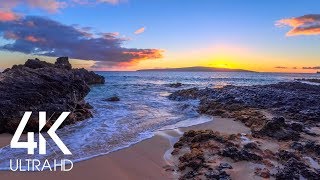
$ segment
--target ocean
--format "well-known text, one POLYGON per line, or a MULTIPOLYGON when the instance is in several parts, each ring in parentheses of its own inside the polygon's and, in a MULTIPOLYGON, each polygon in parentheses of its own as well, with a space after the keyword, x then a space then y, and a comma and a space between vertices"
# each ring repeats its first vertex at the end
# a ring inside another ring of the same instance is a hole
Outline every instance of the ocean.
POLYGON ((319 78, 320 74, 302 74, 268 73, 228 72, 119 72, 96 72, 106 78, 106 83, 102 85, 95 85, 91 87, 91 91, 86 99, 93 107, 93 118, 60 129, 56 132, 72 153, 71 157, 63 155, 59 148, 52 141, 48 140, 47 151, 47 155, 38 155, 37 150, 34 156, 28 156, 25 149, 11 149, 9 145, 0 149, 0 170, 9 170, 9 159, 59 159, 66 158, 76 162, 112 152, 129 146, 153 136, 155 132, 163 130, 194 125, 212 120, 212 118, 207 116, 199 115, 197 111, 198 100, 191 100, 178 102, 169 100, 167 96, 175 90, 196 87, 200 88, 211 87, 218 88, 228 85, 246 86, 247 85, 270 84, 285 81, 294 81, 301 78, 319 78), (115 95, 119 97, 121 101, 115 102, 104 101, 105 99, 115 95), (171 88, 168 84, 177 82, 183 83, 182 87, 176 88, 171 88))

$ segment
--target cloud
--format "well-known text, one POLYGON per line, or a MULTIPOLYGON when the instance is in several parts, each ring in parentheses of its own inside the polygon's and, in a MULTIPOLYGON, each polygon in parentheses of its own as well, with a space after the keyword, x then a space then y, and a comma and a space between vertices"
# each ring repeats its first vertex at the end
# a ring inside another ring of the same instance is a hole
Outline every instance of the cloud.
POLYGON ((29 54, 54 57, 63 56, 68 56, 74 59, 89 60, 93 60, 97 62, 96 67, 100 65, 117 65, 123 63, 128 63, 137 62, 142 60, 162 58, 163 51, 158 49, 146 49, 126 48, 122 46, 126 39, 118 37, 118 33, 104 33, 94 34, 87 30, 91 28, 84 28, 82 29, 62 24, 58 22, 47 18, 36 16, 27 16, 17 20, 11 21, 0 21, 0 36, 9 41, 10 43, 0 46, 0 50, 4 50, 29 54))
POLYGON ((320 14, 308 14, 310 15, 306 15, 298 17, 283 19, 280 20, 276 22, 276 26, 282 27, 285 26, 289 26, 293 28, 285 35, 289 36, 306 35, 320 35, 320 14))
POLYGON ((18 6, 23 5, 32 8, 37 8, 42 9, 48 12, 53 13, 58 12, 59 9, 67 6, 67 3, 54 0, 7 0, 0 0, 1 7, 0 8, 0 21, 13 21, 18 19, 21 18, 21 15, 19 15, 13 11, 14 8, 18 6))
POLYGON ((121 2, 122 1, 124 0, 97 0, 97 2, 104 3, 117 4, 121 2))
POLYGON ((281 66, 277 66, 273 68, 282 69, 287 69, 287 67, 281 66))
POLYGON ((134 32, 134 34, 140 34, 145 32, 146 28, 144 27, 143 27, 139 29, 134 32))
POLYGON ((320 66, 316 66, 314 67, 302 67, 302 69, 309 69, 316 70, 320 69, 320 66))
POLYGON ((16 20, 19 16, 12 10, 18 6, 25 6, 29 8, 35 8, 44 10, 50 13, 55 13, 59 11, 60 9, 65 8, 68 6, 78 4, 78 5, 97 4, 102 3, 117 4, 126 0, 70 0, 66 1, 50 0, 0 0, 0 21, 9 21, 16 20))
POLYGON ((11 21, 16 20, 20 17, 14 13, 10 11, 4 11, 0 10, 0 21, 11 21))
POLYGON ((58 9, 66 7, 67 3, 65 2, 58 1, 54 0, 16 0, 0 0, 1 8, 7 10, 11 10, 17 6, 20 5, 24 5, 33 8, 37 8, 45 10, 49 12, 57 12, 58 10, 58 9))
POLYGON ((78 4, 82 5, 95 4, 104 3, 111 4, 115 5, 121 3, 121 2, 125 2, 127 0, 72 0, 72 2, 78 4))

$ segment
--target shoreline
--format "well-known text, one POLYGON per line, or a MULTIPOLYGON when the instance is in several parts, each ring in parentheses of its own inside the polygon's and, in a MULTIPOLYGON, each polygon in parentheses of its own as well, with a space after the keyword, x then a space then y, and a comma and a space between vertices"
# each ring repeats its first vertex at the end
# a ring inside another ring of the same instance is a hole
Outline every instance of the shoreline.
MULTIPOLYGON (((34 180, 46 178, 48 180, 60 178, 62 179, 73 178, 90 178, 103 179, 106 177, 113 179, 178 179, 170 168, 170 163, 165 156, 169 154, 170 158, 173 144, 182 136, 183 132, 190 130, 207 129, 218 130, 224 132, 232 133, 249 132, 249 128, 245 127, 242 123, 229 118, 212 117, 211 121, 186 127, 157 131, 153 137, 144 140, 125 148, 103 155, 80 161, 75 163, 73 169, 69 172, 63 172, 59 171, 53 172, 48 171, 38 172, 22 172, 0 171, 0 177, 12 180, 18 180, 22 179, 29 180, 34 180), (170 143, 170 137, 178 138, 170 143)), ((10 143, 11 135, 7 134, 0 135, 0 146, 10 143)), ((171 163, 175 163, 173 159, 171 159, 171 163)))

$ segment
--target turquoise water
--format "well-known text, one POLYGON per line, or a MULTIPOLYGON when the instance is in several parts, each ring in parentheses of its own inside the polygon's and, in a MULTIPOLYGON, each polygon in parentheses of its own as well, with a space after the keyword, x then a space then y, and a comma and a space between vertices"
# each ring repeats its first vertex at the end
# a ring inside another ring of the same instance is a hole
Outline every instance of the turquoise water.
POLYGON ((24 159, 28 158, 39 159, 57 159, 66 158, 75 161, 79 161, 108 153, 120 149, 124 148, 148 138, 152 137, 155 132, 161 129, 181 127, 200 123, 210 121, 211 117, 201 116, 196 112, 198 101, 194 100, 178 102, 168 100, 167 96, 174 91, 180 89, 196 87, 221 87, 227 85, 237 85, 241 86, 246 85, 267 84, 276 83, 282 81, 293 81, 297 78, 315 78, 320 77, 320 74, 299 74, 265 73, 241 73, 231 72, 227 73, 193 72, 97 72, 106 78, 106 83, 102 85, 91 86, 91 91, 86 99, 94 108, 93 111, 94 118, 89 119, 74 125, 58 130, 58 134, 63 141, 72 153, 72 156, 64 156, 52 141, 48 141, 48 151, 47 155, 41 156, 40 155, 28 156, 25 149, 12 149, 8 146, 0 149, 0 169, 5 170, 9 169, 9 159, 13 159, 17 158, 24 159), (103 100, 116 94, 121 100, 118 102, 108 102, 103 100), (185 84, 180 88, 171 88, 167 84, 179 82, 185 84))

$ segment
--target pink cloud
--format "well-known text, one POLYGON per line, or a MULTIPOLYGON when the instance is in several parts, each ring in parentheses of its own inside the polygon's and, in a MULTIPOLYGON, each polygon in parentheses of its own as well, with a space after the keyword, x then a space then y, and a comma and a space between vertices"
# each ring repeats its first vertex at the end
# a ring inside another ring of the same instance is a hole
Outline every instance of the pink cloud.
POLYGON ((59 9, 64 8, 67 6, 67 3, 65 2, 54 0, 23 0, 25 1, 19 0, 0 0, 1 8, 3 10, 5 10, 9 12, 12 12, 12 9, 16 7, 16 6, 23 5, 27 6, 31 8, 37 8, 45 10, 52 13, 55 12, 57 12, 59 9))
POLYGON ((11 21, 16 20, 20 17, 18 15, 10 11, 1 11, 0 9, 0 21, 11 21))
POLYGON ((26 4, 33 8, 38 8, 46 10, 49 12, 57 12, 60 8, 64 8, 68 5, 67 4, 66 2, 61 2, 54 0, 26 0, 26 4))
POLYGON ((120 3, 122 0, 97 0, 97 2, 105 3, 116 4, 120 3))
POLYGON ((144 32, 145 32, 146 28, 144 27, 143 27, 139 29, 134 32, 134 34, 140 34, 144 32))
POLYGON ((306 15, 298 17, 282 19, 276 22, 276 26, 282 27, 285 26, 289 26, 293 28, 285 35, 289 36, 306 35, 320 35, 320 14, 308 14, 310 15, 306 15))

